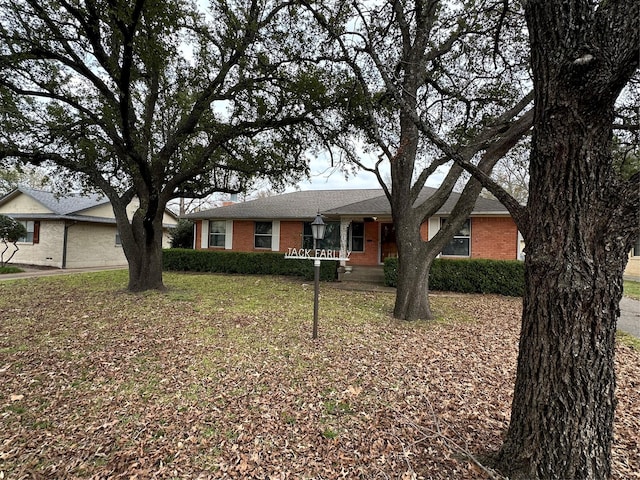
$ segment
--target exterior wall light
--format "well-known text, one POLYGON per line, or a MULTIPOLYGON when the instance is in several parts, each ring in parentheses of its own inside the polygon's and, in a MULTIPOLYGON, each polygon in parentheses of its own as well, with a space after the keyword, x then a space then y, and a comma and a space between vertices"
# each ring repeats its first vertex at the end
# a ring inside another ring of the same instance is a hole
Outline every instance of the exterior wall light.
POLYGON ((314 250, 316 247, 315 242, 324 238, 326 226, 319 211, 315 218, 311 224, 312 235, 314 240, 314 250))

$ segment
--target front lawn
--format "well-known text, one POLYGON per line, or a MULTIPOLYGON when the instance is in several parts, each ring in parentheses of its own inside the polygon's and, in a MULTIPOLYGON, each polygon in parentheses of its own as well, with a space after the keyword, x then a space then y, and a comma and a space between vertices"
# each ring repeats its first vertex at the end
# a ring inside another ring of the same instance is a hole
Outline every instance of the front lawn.
POLYGON ((628 297, 632 298, 636 300, 640 300, 640 282, 631 281, 625 280, 623 286, 624 284, 624 295, 628 297))
MULTIPOLYGON (((521 299, 478 295, 434 295, 432 302, 439 321, 406 323, 392 319, 393 293, 346 291, 332 284, 321 284, 319 340, 311 341, 313 285, 276 277, 164 274, 169 293, 126 294, 126 270, 0 282, 0 377, 1 383, 0 478, 265 478, 294 479, 375 478, 482 479, 489 477, 473 460, 498 449, 508 423, 518 341, 521 299)), ((614 448, 614 479, 639 478, 638 433, 640 429, 640 353, 621 343, 617 350, 618 390, 614 448)))

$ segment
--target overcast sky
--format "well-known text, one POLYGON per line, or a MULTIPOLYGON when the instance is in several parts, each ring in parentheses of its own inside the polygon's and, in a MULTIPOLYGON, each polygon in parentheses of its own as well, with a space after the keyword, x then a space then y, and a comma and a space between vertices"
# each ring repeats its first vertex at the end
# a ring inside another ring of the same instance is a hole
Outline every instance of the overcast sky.
MULTIPOLYGON (((289 187, 285 190, 288 192, 296 190, 325 190, 348 189, 362 189, 381 188, 374 174, 361 170, 356 175, 350 174, 346 180, 343 172, 336 168, 330 167, 330 160, 319 158, 312 160, 310 164, 311 178, 306 181, 300 182, 297 187, 289 187)), ((447 172, 439 170, 427 180, 427 186, 438 187, 447 172)), ((390 180, 390 175, 387 168, 387 173, 383 173, 384 179, 390 180)))

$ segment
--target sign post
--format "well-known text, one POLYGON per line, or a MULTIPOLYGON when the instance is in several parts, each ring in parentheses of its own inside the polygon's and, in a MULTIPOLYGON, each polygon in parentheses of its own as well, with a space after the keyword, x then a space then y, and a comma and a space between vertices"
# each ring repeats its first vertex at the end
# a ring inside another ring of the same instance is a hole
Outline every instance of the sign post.
POLYGON ((348 261, 350 252, 347 252, 347 257, 340 257, 340 254, 332 250, 320 249, 316 249, 316 242, 323 239, 325 230, 325 225, 319 212, 311 224, 313 239, 313 249, 302 249, 289 248, 285 255, 285 259, 306 259, 314 261, 314 312, 312 338, 315 340, 318 336, 318 314, 319 292, 319 281, 321 261, 331 260, 348 261))
MULTIPOLYGON (((318 311, 319 289, 320 260, 314 260, 314 311, 313 328, 312 339, 317 339, 318 321, 318 311)), ((311 225, 313 240, 313 246, 315 251, 317 244, 316 246, 318 240, 322 240, 324 237, 326 226, 318 210, 317 215, 311 225)))
POLYGON ((318 318, 319 277, 321 261, 327 261, 331 260, 336 261, 349 261, 350 251, 348 251, 346 257, 341 257, 339 252, 331 250, 321 249, 299 249, 289 248, 284 258, 287 259, 296 259, 313 260, 314 264, 314 317, 312 338, 317 339, 318 318))

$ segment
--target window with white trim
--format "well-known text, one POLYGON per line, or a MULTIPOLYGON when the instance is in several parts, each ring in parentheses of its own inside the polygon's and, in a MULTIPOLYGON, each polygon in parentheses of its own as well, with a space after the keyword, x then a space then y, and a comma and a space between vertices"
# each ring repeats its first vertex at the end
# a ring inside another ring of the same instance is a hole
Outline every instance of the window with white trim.
POLYGON ((259 249, 272 249, 272 243, 273 227, 272 222, 265 222, 255 222, 254 233, 254 248, 259 249))
MULTIPOLYGON (((470 219, 467 219, 453 238, 442 250, 441 255, 446 256, 451 256, 470 257, 470 248, 471 228, 470 219)), ((441 218, 440 223, 441 228, 444 226, 447 220, 446 218, 441 218)))
POLYGON ((221 248, 225 248, 226 232, 226 221, 222 220, 223 221, 209 221, 209 247, 221 248))

